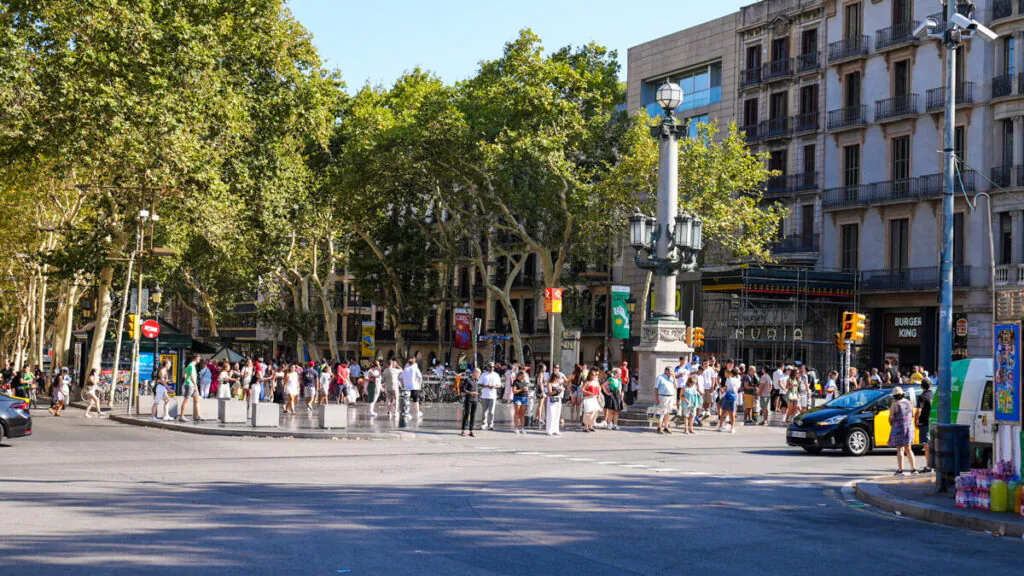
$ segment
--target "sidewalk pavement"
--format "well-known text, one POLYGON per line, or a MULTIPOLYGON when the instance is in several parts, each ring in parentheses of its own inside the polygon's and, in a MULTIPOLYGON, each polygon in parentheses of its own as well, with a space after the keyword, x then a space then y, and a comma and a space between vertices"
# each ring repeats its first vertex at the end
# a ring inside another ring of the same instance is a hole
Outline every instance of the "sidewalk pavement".
POLYGON ((903 516, 940 524, 972 530, 988 532, 994 535, 1020 537, 1024 536, 1024 518, 1018 514, 998 513, 977 509, 963 509, 955 507, 954 492, 936 494, 934 478, 931 474, 926 477, 909 480, 899 480, 892 478, 877 478, 858 482, 855 487, 856 497, 863 502, 889 512, 898 513, 903 516))

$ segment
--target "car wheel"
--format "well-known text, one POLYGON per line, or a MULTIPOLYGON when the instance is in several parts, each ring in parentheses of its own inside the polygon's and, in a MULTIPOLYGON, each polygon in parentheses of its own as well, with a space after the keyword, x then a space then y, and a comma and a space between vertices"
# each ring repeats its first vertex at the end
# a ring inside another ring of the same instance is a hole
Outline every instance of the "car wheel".
POLYGON ((822 447, 818 446, 802 446, 804 451, 810 454, 818 454, 822 452, 822 447))
POLYGON ((0 445, 2 445, 5 437, 4 433, 5 431, 4 426, 1 422, 0 425, 0 445))
POLYGON ((853 428, 847 435, 843 445, 843 452, 848 455, 857 456, 863 456, 870 450, 870 440, 866 431, 861 428, 853 428))

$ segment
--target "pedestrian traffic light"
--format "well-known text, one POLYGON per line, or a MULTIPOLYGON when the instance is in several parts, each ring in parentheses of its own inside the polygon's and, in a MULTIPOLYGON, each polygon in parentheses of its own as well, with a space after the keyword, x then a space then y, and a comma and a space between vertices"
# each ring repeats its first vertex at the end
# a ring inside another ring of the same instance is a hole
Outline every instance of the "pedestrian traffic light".
POLYGON ((130 339, 135 339, 138 332, 139 327, 138 316, 134 314, 129 315, 128 330, 129 335, 130 339))
POLYGON ((700 327, 696 327, 692 329, 692 334, 690 346, 693 348, 697 348, 703 346, 704 342, 704 329, 700 327))
POLYGON ((839 352, 845 352, 846 344, 842 337, 841 333, 836 332, 834 336, 834 345, 839 352))
POLYGON ((842 329, 841 335, 843 342, 853 340, 853 327, 854 323, 853 320, 854 312, 843 312, 842 329))
POLYGON ((858 340, 863 338, 864 334, 866 318, 865 314, 855 313, 852 315, 853 327, 852 340, 858 340))

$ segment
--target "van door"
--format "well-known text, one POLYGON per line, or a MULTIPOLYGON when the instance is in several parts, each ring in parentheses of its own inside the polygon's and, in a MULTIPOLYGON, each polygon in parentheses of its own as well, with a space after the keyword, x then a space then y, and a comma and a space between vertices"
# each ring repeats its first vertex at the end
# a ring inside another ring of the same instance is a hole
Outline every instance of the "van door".
POLYGON ((971 433, 972 438, 971 441, 976 444, 992 444, 994 440, 992 427, 994 415, 994 405, 993 382, 989 378, 981 392, 981 397, 977 402, 978 409, 974 416, 971 433))

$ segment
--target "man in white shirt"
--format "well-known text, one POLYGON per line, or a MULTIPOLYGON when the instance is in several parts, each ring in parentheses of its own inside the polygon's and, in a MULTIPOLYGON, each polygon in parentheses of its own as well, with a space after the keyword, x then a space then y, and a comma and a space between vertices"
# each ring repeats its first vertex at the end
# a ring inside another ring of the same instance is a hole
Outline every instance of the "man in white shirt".
POLYGON ((498 391, 502 386, 501 379, 494 370, 494 365, 491 361, 486 364, 486 370, 481 376, 478 382, 479 391, 483 409, 483 419, 482 430, 494 430, 494 416, 498 391))
POLYGON ((707 361, 702 364, 701 384, 703 389, 703 396, 704 400, 703 404, 704 416, 709 418, 710 414, 710 409, 713 402, 714 389, 717 379, 717 375, 714 369, 708 366, 707 361))
POLYGON ((516 375, 519 371, 519 367, 518 362, 514 362, 506 371, 504 375, 505 385, 503 399, 507 402, 512 402, 513 395, 512 392, 512 384, 516 375))
POLYGON ((422 374, 414 358, 410 358, 405 369, 400 376, 400 378, 405 390, 410 392, 411 400, 415 412, 418 418, 422 418, 423 414, 419 409, 419 405, 422 399, 422 383, 423 379, 422 374))
POLYGON ((677 391, 676 405, 677 409, 683 407, 682 398, 689 375, 688 364, 685 359, 681 357, 677 366, 674 371, 675 382, 677 391))
POLYGON ((199 374, 199 382, 200 394, 202 398, 208 398, 212 382, 212 372, 209 365, 205 363, 199 374))
POLYGON ((788 374, 785 372, 783 363, 779 362, 777 365, 777 369, 772 373, 773 391, 775 396, 774 411, 776 412, 780 411, 781 402, 784 395, 788 374))

